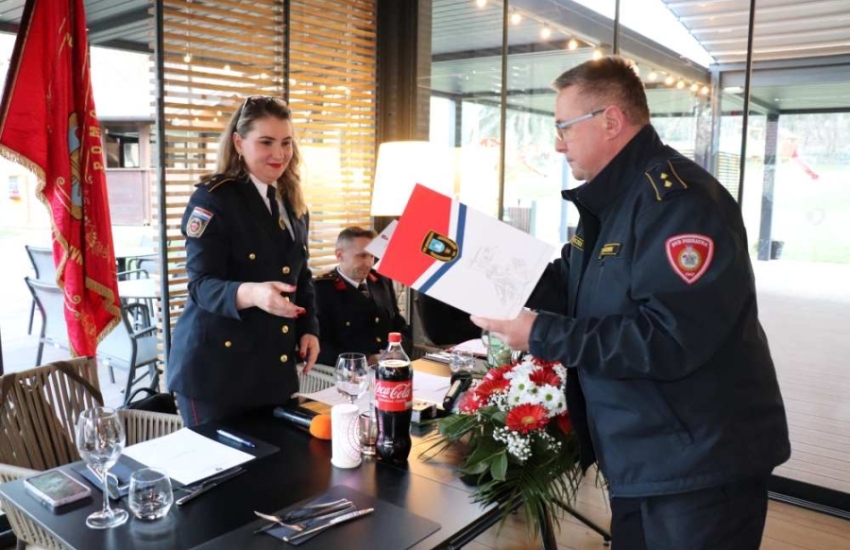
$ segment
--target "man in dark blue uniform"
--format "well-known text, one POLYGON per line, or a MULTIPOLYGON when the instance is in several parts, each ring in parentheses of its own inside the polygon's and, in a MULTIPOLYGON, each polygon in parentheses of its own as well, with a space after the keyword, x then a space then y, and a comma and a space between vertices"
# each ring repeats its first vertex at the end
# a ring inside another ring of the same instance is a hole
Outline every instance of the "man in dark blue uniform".
POLYGON ((374 231, 356 227, 350 227, 343 230, 337 238, 335 253, 339 263, 337 268, 317 279, 315 283, 320 333, 320 350, 318 362, 333 366, 339 354, 345 352, 359 352, 368 355, 370 365, 375 363, 379 352, 387 346, 386 339, 389 332, 401 332, 408 352, 410 343, 410 328, 400 312, 392 281, 372 269, 375 257, 364 249, 376 236, 374 231))
POLYGON ((612 503, 612 534, 615 550, 707 549, 758 550, 767 509, 767 481, 771 470, 790 456, 786 417, 768 344, 757 317, 756 294, 746 235, 739 205, 709 173, 662 142, 651 125, 644 87, 628 62, 613 56, 579 65, 556 79, 556 150, 565 155, 575 178, 587 183, 562 193, 581 213, 577 233, 563 249, 561 261, 549 272, 566 295, 566 307, 558 312, 524 312, 512 322, 472 318, 482 327, 503 334, 510 346, 549 360, 560 360, 568 369, 567 399, 571 418, 581 444, 581 460, 585 467, 596 461, 608 481, 612 503))

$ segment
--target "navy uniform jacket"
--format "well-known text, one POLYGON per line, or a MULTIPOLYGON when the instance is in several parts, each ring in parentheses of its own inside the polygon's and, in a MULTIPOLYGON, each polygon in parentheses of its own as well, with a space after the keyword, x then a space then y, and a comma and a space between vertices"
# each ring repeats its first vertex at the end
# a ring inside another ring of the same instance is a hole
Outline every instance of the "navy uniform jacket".
POLYGON ((649 124, 590 182, 564 193, 565 198, 574 202, 581 216, 576 235, 563 250, 560 271, 568 309, 560 314, 540 312, 531 330, 530 352, 547 360, 560 360, 568 369, 567 402, 580 441, 584 466, 593 460, 593 450, 615 498, 684 492, 732 482, 746 476, 765 475, 791 455, 785 412, 767 342, 757 317, 756 293, 745 229, 738 204, 717 181, 697 165, 663 144, 649 124))
POLYGON ((236 179, 220 177, 198 187, 191 197, 183 218, 181 228, 186 240, 189 300, 174 330, 167 371, 168 389, 195 399, 245 405, 265 405, 285 402, 298 388, 296 369, 297 342, 303 334, 318 334, 312 275, 307 266, 308 256, 307 244, 308 216, 292 221, 295 235, 294 242, 287 230, 274 220, 251 180, 247 177, 236 179), (298 320, 277 317, 255 307, 236 311, 236 292, 242 282, 281 281, 298 287, 291 300, 307 310, 298 320))
POLYGON ((405 319, 400 313, 396 297, 391 280, 372 270, 366 280, 370 296, 368 298, 339 275, 336 269, 315 280, 318 315, 321 333, 319 363, 334 366, 339 354, 345 352, 359 352, 367 355, 376 354, 387 347, 387 335, 391 332, 401 332, 405 340, 409 342, 410 330, 405 319))

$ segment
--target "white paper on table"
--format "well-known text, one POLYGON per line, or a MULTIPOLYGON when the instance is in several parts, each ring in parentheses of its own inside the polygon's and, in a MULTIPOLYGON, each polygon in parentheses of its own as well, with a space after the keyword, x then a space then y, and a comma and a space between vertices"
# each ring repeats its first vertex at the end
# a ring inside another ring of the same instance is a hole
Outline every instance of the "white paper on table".
POLYGON ((419 371, 414 372, 413 385, 413 392, 414 398, 433 403, 442 404, 444 397, 450 386, 450 378, 448 377, 435 375, 424 372, 419 371))
POLYGON ((487 349, 486 347, 480 338, 473 339, 463 342, 456 345, 451 348, 453 350, 466 351, 480 357, 486 357, 487 353, 487 349))
POLYGON ((199 434, 186 427, 168 435, 130 446, 125 449, 123 454, 146 466, 165 470, 171 478, 183 484, 190 484, 225 470, 254 459, 253 455, 240 451, 199 434))
POLYGON ((421 185, 416 185, 385 253, 376 269, 382 274, 429 296, 477 316, 498 319, 513 319, 517 317, 554 254, 555 247, 499 220, 421 185))
MULTIPOLYGON (((310 393, 298 393, 295 395, 331 406, 339 404, 345 404, 350 403, 349 399, 338 390, 334 385, 319 391, 310 393)), ((369 408, 369 396, 368 392, 360 396, 354 403, 359 406, 360 413, 368 412, 369 408)))

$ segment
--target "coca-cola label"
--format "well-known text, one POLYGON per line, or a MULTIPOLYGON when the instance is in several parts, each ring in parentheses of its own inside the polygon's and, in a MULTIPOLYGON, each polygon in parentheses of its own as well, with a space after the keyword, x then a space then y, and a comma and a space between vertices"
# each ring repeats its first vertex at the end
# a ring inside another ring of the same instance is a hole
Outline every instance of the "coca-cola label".
POLYGON ((378 410, 393 412, 402 412, 412 408, 413 395, 412 394, 412 380, 400 381, 377 380, 375 387, 375 403, 378 410))

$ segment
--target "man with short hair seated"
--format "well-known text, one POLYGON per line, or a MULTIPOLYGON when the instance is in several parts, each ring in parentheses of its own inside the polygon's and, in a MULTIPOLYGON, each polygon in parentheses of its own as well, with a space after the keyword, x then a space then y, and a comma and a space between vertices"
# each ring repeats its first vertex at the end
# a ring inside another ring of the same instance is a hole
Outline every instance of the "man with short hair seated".
POLYGON ((345 352, 360 352, 366 354, 371 365, 376 362, 379 352, 386 347, 388 332, 402 332, 405 350, 410 350, 410 328, 405 319, 400 313, 392 281, 372 269, 376 258, 364 249, 377 236, 374 231, 354 226, 345 229, 339 234, 336 244, 335 255, 339 262, 338 267, 317 279, 315 283, 317 311, 320 328, 320 353, 317 362, 331 366, 335 365, 338 355, 345 352))

